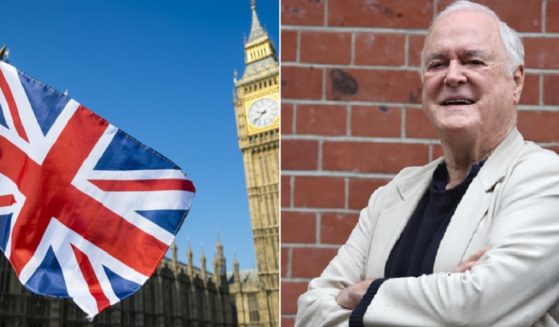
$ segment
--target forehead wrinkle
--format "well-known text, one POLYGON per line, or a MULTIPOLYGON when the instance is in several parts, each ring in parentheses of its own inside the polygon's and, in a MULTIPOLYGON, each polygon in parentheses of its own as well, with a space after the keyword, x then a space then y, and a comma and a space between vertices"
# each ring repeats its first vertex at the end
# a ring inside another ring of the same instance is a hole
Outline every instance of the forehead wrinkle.
MULTIPOLYGON (((484 49, 477 49, 459 49, 455 51, 457 53, 459 58, 463 58, 467 59, 472 58, 479 58, 485 60, 489 60, 494 54, 493 52, 489 52, 484 49)), ((435 50, 431 52, 425 52, 424 63, 427 63, 433 60, 448 60, 450 56, 450 53, 455 52, 451 49, 445 49, 441 50, 435 50)))
MULTIPOLYGON (((457 51, 459 57, 466 58, 470 58, 477 57, 485 59, 491 56, 487 51, 480 49, 472 49, 470 50, 461 50, 457 51)), ((437 59, 448 59, 450 50, 442 50, 440 51, 435 51, 428 53, 426 53, 425 60, 427 62, 437 59)))
POLYGON ((466 50, 462 51, 461 56, 464 57, 468 58, 477 57, 486 58, 490 55, 486 51, 479 49, 474 49, 472 50, 466 50))
MULTIPOLYGON (((459 9, 461 10, 454 11, 443 16, 435 18, 426 35, 422 53, 425 54, 432 42, 433 34, 437 33, 444 38, 449 39, 455 39, 452 37, 453 29, 460 25, 462 31, 466 31, 468 25, 471 27, 476 26, 479 24, 484 24, 488 22, 492 25, 488 30, 484 31, 491 34, 490 38, 497 37, 500 44, 504 50, 504 46, 499 29, 499 20, 483 12, 469 9, 459 9), (471 17, 482 17, 477 24, 469 25, 471 24, 462 25, 462 24, 466 18, 460 16, 465 16, 471 19, 471 17), (456 16, 460 17, 459 20, 456 16)), ((440 42, 440 38, 436 41, 440 42)))

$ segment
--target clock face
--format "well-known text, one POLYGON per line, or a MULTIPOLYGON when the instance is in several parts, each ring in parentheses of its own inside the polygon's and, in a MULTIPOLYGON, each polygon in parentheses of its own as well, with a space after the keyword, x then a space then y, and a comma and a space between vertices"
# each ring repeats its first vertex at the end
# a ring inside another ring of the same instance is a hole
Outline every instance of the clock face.
POLYGON ((248 111, 248 119, 251 125, 255 127, 260 128, 268 126, 274 123, 279 113, 279 109, 278 102, 271 98, 263 98, 254 102, 250 107, 248 111))

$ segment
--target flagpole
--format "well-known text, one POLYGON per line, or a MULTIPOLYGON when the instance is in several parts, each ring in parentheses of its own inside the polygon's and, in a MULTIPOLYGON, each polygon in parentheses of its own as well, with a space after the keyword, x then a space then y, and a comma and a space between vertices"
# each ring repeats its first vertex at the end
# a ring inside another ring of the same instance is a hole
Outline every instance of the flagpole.
POLYGON ((0 61, 6 61, 8 60, 4 60, 4 55, 6 55, 6 57, 9 53, 9 51, 6 45, 3 45, 0 49, 0 61))

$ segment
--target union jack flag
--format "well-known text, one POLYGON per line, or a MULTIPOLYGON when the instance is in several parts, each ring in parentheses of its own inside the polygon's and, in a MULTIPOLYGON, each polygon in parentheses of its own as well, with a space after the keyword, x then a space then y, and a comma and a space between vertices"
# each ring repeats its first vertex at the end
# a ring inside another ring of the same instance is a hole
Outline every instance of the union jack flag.
POLYGON ((34 293, 71 299, 92 319, 97 313, 137 291, 154 271, 177 233, 191 205, 195 190, 194 185, 175 164, 112 125, 82 105, 4 62, 0 62, 0 247, 12 265, 21 283, 34 293))

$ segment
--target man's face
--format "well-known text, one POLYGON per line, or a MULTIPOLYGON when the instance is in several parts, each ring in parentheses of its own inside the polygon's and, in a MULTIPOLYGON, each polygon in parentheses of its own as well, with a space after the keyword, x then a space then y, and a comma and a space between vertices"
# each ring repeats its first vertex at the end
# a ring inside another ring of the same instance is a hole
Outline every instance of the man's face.
POLYGON ((464 131, 469 135, 476 135, 491 143, 491 139, 502 139, 514 124, 516 115, 515 106, 519 99, 523 78, 523 68, 516 72, 514 79, 508 72, 508 59, 500 35, 497 21, 485 14, 469 10, 459 10, 439 19, 433 27, 431 33, 426 40, 423 65, 423 87, 422 100, 427 115, 436 128, 445 136, 462 135, 464 131))

